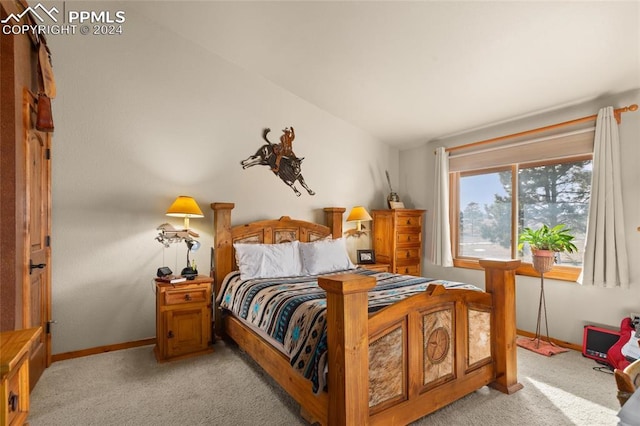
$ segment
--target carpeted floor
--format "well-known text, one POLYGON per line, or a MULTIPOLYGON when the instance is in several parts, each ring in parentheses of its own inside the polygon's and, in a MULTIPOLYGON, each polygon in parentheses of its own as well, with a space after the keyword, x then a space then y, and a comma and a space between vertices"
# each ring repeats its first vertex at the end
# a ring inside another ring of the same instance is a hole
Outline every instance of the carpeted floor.
MULTIPOLYGON (((151 346, 130 349, 54 363, 43 375, 31 396, 31 412, 29 420, 31 426, 78 425, 304 425, 297 406, 256 364, 234 346, 218 341, 215 354, 162 364, 156 363, 151 346)), ((554 425, 613 426, 617 424, 618 403, 613 375, 594 370, 597 364, 574 351, 547 357, 518 347, 518 375, 524 389, 510 396, 486 387, 414 423, 423 426, 480 425, 554 425)))

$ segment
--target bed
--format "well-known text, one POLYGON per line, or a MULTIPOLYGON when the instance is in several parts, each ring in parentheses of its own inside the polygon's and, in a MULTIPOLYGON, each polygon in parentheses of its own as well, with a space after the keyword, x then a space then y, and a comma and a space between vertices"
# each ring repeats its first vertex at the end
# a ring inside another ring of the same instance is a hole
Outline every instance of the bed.
MULTIPOLYGON (((214 310, 216 333, 233 340, 299 403, 303 417, 309 422, 323 425, 406 424, 437 410, 487 384, 509 395, 523 387, 517 380, 515 310, 515 271, 520 261, 481 260, 485 273, 485 291, 447 287, 447 282, 426 283, 424 290, 390 305, 370 311, 368 299, 377 282, 393 278, 391 274, 354 270, 317 276, 317 283, 325 294, 326 306, 324 317, 326 338, 325 357, 328 368, 319 367, 318 375, 326 374, 326 380, 311 381, 294 366, 285 351, 265 339, 264 333, 221 308, 217 302, 214 310)), ((306 244, 341 237, 344 208, 324 208, 325 225, 285 217, 231 226, 232 203, 211 203, 214 214, 214 279, 216 296, 224 291, 237 267, 234 243, 275 244, 297 241, 306 244)))

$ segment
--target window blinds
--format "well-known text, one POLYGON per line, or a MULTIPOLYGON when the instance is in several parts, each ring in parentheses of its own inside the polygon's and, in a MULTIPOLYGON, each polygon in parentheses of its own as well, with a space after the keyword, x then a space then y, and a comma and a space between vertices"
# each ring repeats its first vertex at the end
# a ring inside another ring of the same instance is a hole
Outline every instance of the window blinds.
POLYGON ((459 172, 505 166, 517 163, 525 163, 541 161, 548 161, 593 153, 595 128, 591 127, 570 132, 521 141, 488 148, 481 148, 465 152, 450 154, 449 161, 449 172, 459 172))

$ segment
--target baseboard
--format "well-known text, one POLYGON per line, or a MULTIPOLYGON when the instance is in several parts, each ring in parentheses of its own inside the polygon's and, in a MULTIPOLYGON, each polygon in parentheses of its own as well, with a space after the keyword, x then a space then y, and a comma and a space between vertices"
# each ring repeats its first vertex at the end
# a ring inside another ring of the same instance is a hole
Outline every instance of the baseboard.
MULTIPOLYGON (((582 345, 580 345, 564 341, 559 340, 554 338, 549 338, 550 341, 558 346, 582 352, 582 345)), ((524 330, 516 329, 516 334, 526 337, 530 337, 532 338, 536 336, 536 334, 524 330)))
MULTIPOLYGON (((76 358, 108 352, 125 349, 155 344, 156 340, 155 337, 141 340, 97 347, 57 354, 52 355, 52 362, 61 361, 76 358)), ((559 346, 574 350, 581 352, 583 347, 580 345, 552 338, 550 338, 551 341, 559 346)), ((533 333, 519 329, 516 330, 518 335, 529 337, 535 337, 535 333, 533 333)))
POLYGON ((155 337, 151 338, 135 341, 103 346, 68 352, 52 355, 52 362, 61 361, 76 358, 92 355, 108 352, 137 347, 151 345, 156 343, 155 337))

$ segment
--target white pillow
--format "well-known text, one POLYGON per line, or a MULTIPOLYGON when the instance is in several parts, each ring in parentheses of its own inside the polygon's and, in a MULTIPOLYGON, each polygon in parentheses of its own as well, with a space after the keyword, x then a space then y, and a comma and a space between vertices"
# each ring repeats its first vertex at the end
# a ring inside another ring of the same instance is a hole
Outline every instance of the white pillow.
POLYGON ((242 280, 258 278, 274 278, 294 276, 298 276, 302 274, 302 264, 300 259, 299 244, 298 240, 291 242, 276 244, 250 244, 234 243, 234 247, 236 252, 236 262, 238 266, 242 280))
POLYGON ((344 238, 321 240, 308 243, 299 243, 300 252, 303 268, 303 274, 310 275, 314 275, 355 268, 348 255, 346 248, 346 244, 344 238))

